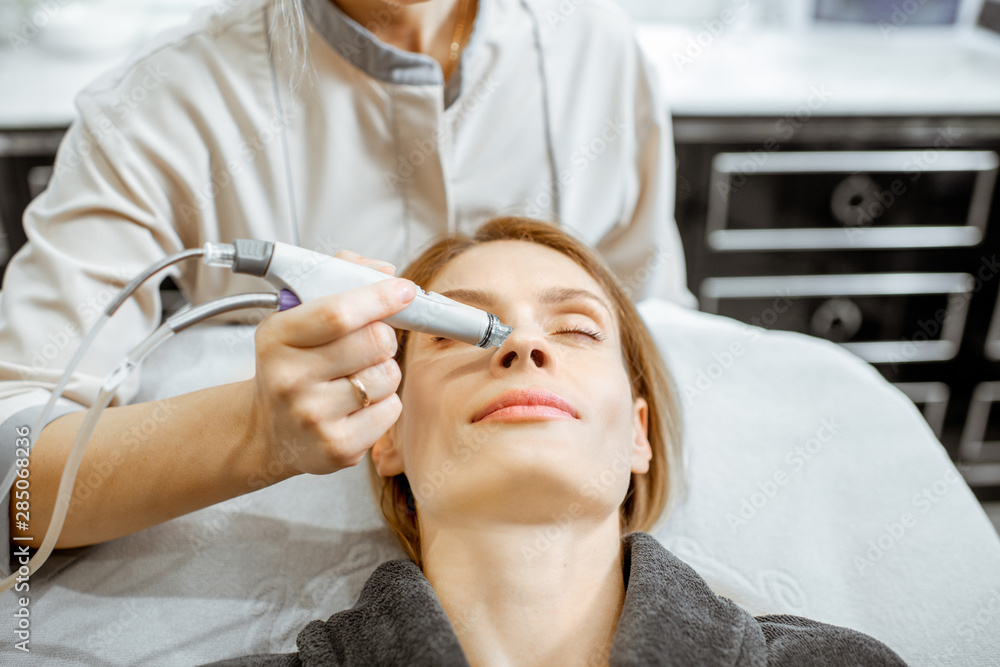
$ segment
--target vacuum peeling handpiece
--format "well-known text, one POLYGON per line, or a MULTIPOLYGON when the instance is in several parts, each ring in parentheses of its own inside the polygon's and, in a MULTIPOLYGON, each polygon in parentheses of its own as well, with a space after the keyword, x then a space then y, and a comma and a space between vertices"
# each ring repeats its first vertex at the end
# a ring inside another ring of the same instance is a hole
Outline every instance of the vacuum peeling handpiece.
MULTIPOLYGON (((312 299, 393 278, 393 276, 352 262, 284 243, 239 239, 231 245, 206 243, 204 260, 206 264, 231 267, 234 273, 243 273, 260 276, 281 290, 281 311, 312 299)), ((485 348, 501 346, 512 331, 511 327, 500 322, 496 315, 458 302, 433 292, 426 292, 418 286, 416 297, 406 308, 382 321, 398 329, 437 335, 485 348)))

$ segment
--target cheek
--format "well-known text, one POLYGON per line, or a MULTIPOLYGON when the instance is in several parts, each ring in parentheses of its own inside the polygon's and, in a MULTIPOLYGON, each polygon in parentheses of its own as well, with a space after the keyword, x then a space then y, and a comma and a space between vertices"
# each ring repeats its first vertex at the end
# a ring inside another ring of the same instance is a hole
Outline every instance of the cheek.
POLYGON ((593 405, 599 412, 606 423, 610 426, 620 426, 624 421, 630 423, 630 412, 632 403, 631 388, 625 370, 618 364, 609 364, 599 376, 590 380, 589 385, 592 389, 593 405))
POLYGON ((606 376, 606 381, 599 384, 592 385, 595 389, 591 404, 595 415, 594 432, 597 437, 595 442, 598 452, 595 458, 602 470, 613 469, 617 474, 621 459, 629 457, 633 436, 633 427, 631 387, 622 368, 617 372, 606 376))
POLYGON ((407 365, 407 374, 401 393, 402 410, 397 426, 397 437, 402 452, 405 470, 412 481, 426 469, 435 466, 442 453, 442 444, 449 439, 448 427, 457 418, 455 406, 447 401, 448 391, 439 375, 434 373, 432 365, 417 362, 407 365))

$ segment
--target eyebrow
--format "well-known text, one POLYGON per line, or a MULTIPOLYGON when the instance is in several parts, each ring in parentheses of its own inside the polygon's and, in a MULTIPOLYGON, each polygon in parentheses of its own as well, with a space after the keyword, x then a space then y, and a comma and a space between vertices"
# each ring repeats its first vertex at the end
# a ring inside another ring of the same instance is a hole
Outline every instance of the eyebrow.
MULTIPOLYGON (((583 289, 563 287, 549 287, 537 293, 538 301, 545 305, 557 305, 569 301, 583 299, 597 304, 608 314, 610 324, 615 321, 612 310, 605 300, 593 293, 583 289)), ((498 308, 498 301, 494 292, 478 289, 455 289, 441 292, 441 295, 461 302, 487 309, 494 310, 498 308)))

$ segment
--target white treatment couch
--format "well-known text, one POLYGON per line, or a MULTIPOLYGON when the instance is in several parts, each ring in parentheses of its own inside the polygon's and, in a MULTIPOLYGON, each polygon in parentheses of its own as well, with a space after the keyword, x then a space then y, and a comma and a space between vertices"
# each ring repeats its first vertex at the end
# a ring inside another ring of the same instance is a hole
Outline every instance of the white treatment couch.
MULTIPOLYGON (((1000 660, 1000 537, 913 404, 872 368, 832 343, 796 334, 767 331, 657 300, 639 306, 676 380, 682 399, 690 492, 683 506, 653 533, 678 556, 693 566, 716 590, 756 614, 784 612, 861 630, 885 642, 912 665, 996 665, 1000 660)), ((248 653, 294 651, 297 632, 309 622, 353 605, 369 573, 382 561, 403 556, 371 502, 363 466, 326 476, 301 476, 104 544, 56 553, 32 579, 32 654, 6 650, 0 663, 16 665, 190 665, 248 653)), ((252 326, 199 326, 172 339, 145 362, 138 403, 254 376, 252 326)), ((1 636, 13 638, 13 618, 3 613, 1 636)))

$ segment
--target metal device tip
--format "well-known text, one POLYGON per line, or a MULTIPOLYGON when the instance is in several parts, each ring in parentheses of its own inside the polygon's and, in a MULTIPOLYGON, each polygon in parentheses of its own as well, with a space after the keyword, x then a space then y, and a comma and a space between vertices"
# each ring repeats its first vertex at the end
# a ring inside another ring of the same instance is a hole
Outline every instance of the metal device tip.
POLYGON ((497 321, 491 331, 489 337, 487 347, 501 347, 511 333, 514 329, 510 326, 497 321))

